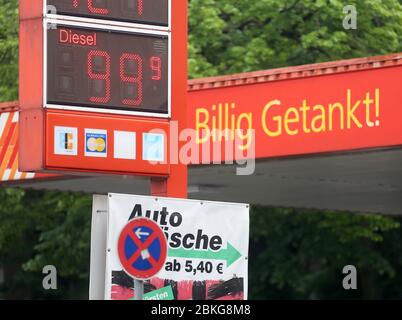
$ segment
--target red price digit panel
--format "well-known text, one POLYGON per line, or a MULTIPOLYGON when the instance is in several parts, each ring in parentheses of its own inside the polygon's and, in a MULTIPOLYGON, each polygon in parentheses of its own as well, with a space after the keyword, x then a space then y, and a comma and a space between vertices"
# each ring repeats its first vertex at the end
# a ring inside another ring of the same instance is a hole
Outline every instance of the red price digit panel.
POLYGON ((48 0, 47 4, 55 6, 59 15, 75 16, 79 16, 87 18, 105 19, 125 22, 151 24, 154 25, 168 26, 169 16, 169 0, 48 0))
POLYGON ((47 103, 51 105, 74 106, 147 112, 165 114, 169 114, 169 52, 168 37, 163 35, 150 35, 134 33, 114 32, 108 32, 87 28, 58 25, 56 29, 48 29, 47 34, 47 103))

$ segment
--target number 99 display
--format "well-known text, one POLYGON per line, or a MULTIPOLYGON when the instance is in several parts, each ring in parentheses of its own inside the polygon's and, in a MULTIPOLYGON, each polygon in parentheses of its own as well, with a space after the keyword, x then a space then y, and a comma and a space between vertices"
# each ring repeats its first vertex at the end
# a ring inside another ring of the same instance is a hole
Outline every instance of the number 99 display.
POLYGON ((110 32, 87 28, 58 25, 56 29, 48 29, 47 34, 47 104, 54 105, 112 109, 165 114, 169 114, 169 45, 168 36, 163 35, 132 33, 116 31, 110 32))

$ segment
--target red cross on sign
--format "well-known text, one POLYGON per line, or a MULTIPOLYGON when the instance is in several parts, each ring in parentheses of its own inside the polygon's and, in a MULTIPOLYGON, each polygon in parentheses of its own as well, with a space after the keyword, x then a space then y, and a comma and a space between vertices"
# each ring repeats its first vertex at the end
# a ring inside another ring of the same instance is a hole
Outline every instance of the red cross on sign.
POLYGON ((130 221, 123 229, 120 234, 118 242, 118 255, 122 266, 126 272, 134 278, 140 280, 148 279, 154 277, 163 267, 165 263, 167 255, 167 240, 161 228, 153 221, 147 218, 137 218, 130 221))

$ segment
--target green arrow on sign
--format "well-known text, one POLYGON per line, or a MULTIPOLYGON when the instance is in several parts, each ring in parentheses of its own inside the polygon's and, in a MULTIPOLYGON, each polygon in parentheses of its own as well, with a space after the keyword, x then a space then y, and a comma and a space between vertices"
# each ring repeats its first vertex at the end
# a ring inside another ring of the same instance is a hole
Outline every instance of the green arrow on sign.
POLYGON ((216 260, 225 260, 228 267, 238 260, 242 256, 240 252, 236 249, 228 242, 226 249, 221 249, 220 251, 204 250, 187 250, 182 248, 174 249, 170 248, 168 254, 169 257, 180 258, 191 258, 195 259, 216 260))

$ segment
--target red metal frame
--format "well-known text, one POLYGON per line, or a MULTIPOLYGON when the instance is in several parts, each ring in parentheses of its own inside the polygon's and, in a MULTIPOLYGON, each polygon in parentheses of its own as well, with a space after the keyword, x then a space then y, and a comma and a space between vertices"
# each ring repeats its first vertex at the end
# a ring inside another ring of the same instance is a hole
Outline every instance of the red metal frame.
MULTIPOLYGON (((112 173, 153 176, 151 192, 156 195, 175 197, 187 197, 187 167, 181 164, 176 165, 164 164, 152 165, 143 161, 122 165, 122 161, 109 158, 106 162, 98 159, 87 159, 82 157, 72 160, 65 157, 58 157, 53 154, 52 138, 54 125, 61 125, 73 118, 78 119, 84 115, 79 112, 58 112, 43 108, 43 55, 43 0, 20 0, 20 81, 19 160, 19 170, 27 172, 77 172, 112 173), (79 163, 83 164, 81 169, 79 163)), ((186 128, 187 121, 186 98, 187 78, 187 0, 172 1, 172 115, 171 120, 179 123, 179 130, 186 128)), ((111 122, 119 123, 115 130, 130 126, 132 128, 163 129, 168 132, 169 124, 166 120, 157 120, 144 117, 120 116, 107 116, 95 113, 88 113, 92 120, 106 123, 105 117, 111 118, 111 122)), ((77 122, 77 127, 87 126, 89 117, 77 122)), ((108 132, 113 130, 110 126, 108 132)))
MULTIPOLYGON (((188 55, 187 43, 188 45, 188 37, 187 33, 188 27, 188 5, 187 0, 172 0, 172 65, 173 74, 172 87, 172 121, 177 121, 179 132, 187 127, 187 89, 188 69, 187 65, 188 55)), ((171 165, 169 179, 151 179, 151 193, 155 195, 182 198, 187 198, 187 183, 188 177, 187 166, 181 164, 171 165)), ((178 142, 178 153, 181 146, 185 142, 178 142)))
POLYGON ((251 84, 303 78, 315 76, 328 75, 340 73, 345 73, 389 67, 394 67, 402 64, 402 53, 397 53, 386 55, 360 58, 343 60, 320 63, 305 65, 280 68, 243 73, 205 78, 194 79, 188 81, 188 92, 201 90, 205 90, 251 84))
POLYGON ((44 142, 44 118, 42 106, 43 96, 43 28, 42 19, 43 1, 20 0, 20 24, 19 73, 19 97, 20 101, 19 140, 19 170, 27 172, 40 170, 43 168, 44 142))

